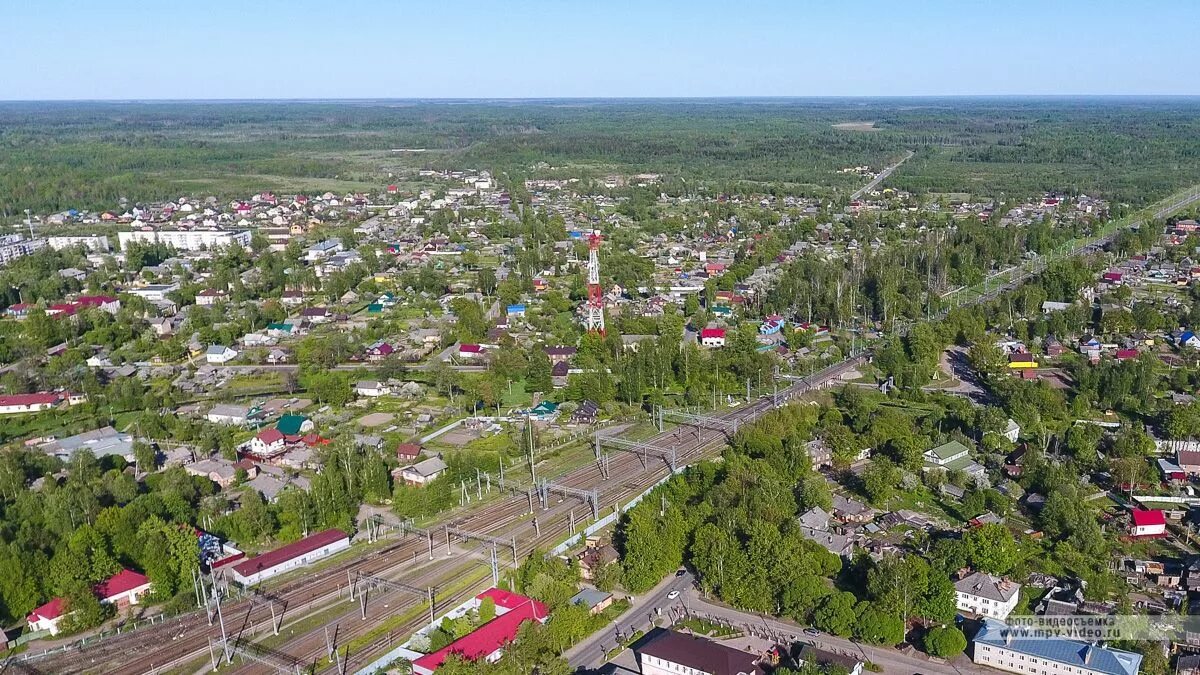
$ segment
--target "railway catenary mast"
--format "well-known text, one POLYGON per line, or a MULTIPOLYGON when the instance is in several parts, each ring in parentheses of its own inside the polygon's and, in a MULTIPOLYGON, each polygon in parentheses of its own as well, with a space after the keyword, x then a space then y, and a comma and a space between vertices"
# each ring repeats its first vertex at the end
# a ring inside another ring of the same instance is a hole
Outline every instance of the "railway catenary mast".
POLYGON ((600 283, 599 264, 598 254, 601 241, 600 230, 593 230, 588 237, 589 251, 589 257, 587 269, 587 284, 588 296, 585 308, 585 327, 590 332, 601 334, 605 334, 603 295, 603 289, 600 283))

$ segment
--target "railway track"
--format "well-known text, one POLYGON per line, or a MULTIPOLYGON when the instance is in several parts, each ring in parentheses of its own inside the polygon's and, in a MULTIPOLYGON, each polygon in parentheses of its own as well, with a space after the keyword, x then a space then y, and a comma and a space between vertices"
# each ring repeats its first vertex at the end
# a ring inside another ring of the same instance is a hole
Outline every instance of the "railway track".
MULTIPOLYGON (((23 663, 31 670, 60 673, 160 673, 208 657, 210 641, 220 637, 220 627, 209 624, 206 614, 201 610, 125 636, 115 637, 91 646, 23 663)), ((315 608, 325 609, 340 598, 348 573, 408 579, 395 575, 429 554, 427 540, 407 538, 339 566, 301 577, 271 591, 271 596, 286 613, 312 614, 315 608)), ((535 535, 526 496, 511 496, 453 520, 451 526, 489 536, 518 536, 518 558, 538 548, 560 541, 568 529, 571 510, 583 508, 579 503, 565 497, 544 511, 535 511, 541 536, 535 535)), ((598 465, 592 464, 557 479, 560 484, 581 489, 597 489, 604 510, 646 489, 670 470, 656 458, 643 467, 638 456, 624 452, 611 455, 608 465, 609 479, 605 479, 598 465)), ((729 420, 753 420, 780 402, 818 386, 857 364, 857 358, 824 369, 780 391, 778 400, 761 399, 716 416, 729 420)), ((242 598, 223 607, 227 627, 233 620, 242 639, 252 640, 271 619, 271 608, 242 598)), ((286 643, 281 651, 296 657, 297 662, 312 664, 325 656, 324 632, 315 630, 286 643)), ((679 465, 686 465, 723 445, 723 432, 700 428, 689 445, 677 448, 679 465)), ((374 606, 401 612, 421 604, 413 598, 383 593, 374 606)), ((386 635, 351 656, 351 666, 360 667, 386 650, 386 635)), ((339 626, 357 622, 362 628, 347 628, 349 641, 368 633, 373 620, 349 619, 356 612, 348 611, 337 620, 339 626)), ((643 442, 666 448, 680 443, 680 432, 665 432, 643 442)), ((397 628, 398 632, 423 625, 423 618, 397 628)), ((467 563, 448 571, 455 574, 478 563, 467 563)), ((439 606, 446 607, 450 599, 438 598, 439 606)), ((262 666, 247 671, 261 672, 262 666)))
MULTIPOLYGON (((541 537, 535 536, 529 523, 518 524, 515 528, 528 535, 517 548, 522 558, 537 548, 560 540, 568 525, 572 499, 562 499, 543 528, 545 532, 541 537)), ((652 471, 641 471, 628 480, 618 483, 611 480, 600 482, 600 501, 606 508, 646 489, 661 479, 668 469, 664 466, 652 471)), ((688 463, 706 456, 724 445, 724 432, 701 429, 694 440, 682 450, 678 461, 688 463)), ((309 636, 295 639, 283 650, 300 657, 306 664, 314 666, 328 650, 323 643, 323 634, 314 631, 309 636)), ((347 657, 347 668, 362 668, 394 646, 390 634, 380 636, 347 657)), ((752 419, 775 407, 774 401, 761 400, 721 415, 726 421, 752 419)), ((603 480, 596 468, 571 475, 572 487, 592 487, 596 480, 603 480)), ((410 596, 392 592, 379 600, 388 604, 397 603, 407 611, 420 605, 410 596)), ((424 625, 425 620, 422 616, 394 629, 395 633, 407 635, 424 625)), ((834 377, 853 365, 839 364, 813 377, 834 377)), ((790 396, 812 388, 801 382, 784 393, 790 396)), ((632 467, 641 468, 639 460, 632 455, 623 454, 624 462, 632 467)), ((261 667, 249 666, 236 672, 252 673, 265 672, 261 667)), ((507 535, 512 533, 513 528, 503 528, 486 534, 507 535)), ((678 434, 664 433, 651 440, 665 440, 678 434)), ((352 622, 357 611, 350 611, 343 617, 352 622)), ((517 498, 520 513, 525 515, 526 509, 517 498)), ((472 594, 464 592, 463 599, 472 594)), ((355 632, 365 634, 368 630, 355 632)))

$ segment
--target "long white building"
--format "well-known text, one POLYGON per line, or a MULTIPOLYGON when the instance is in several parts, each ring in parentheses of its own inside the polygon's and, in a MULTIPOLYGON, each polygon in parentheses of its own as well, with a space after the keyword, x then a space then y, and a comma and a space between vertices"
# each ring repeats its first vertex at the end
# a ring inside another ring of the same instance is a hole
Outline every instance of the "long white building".
POLYGON ((134 230, 118 232, 118 240, 122 249, 131 242, 154 243, 162 243, 184 251, 219 248, 233 245, 249 247, 252 234, 247 230, 134 230))
POLYGON ((107 236, 101 235, 88 235, 84 236, 52 236, 47 239, 50 247, 55 250, 61 250, 78 246, 83 246, 92 251, 97 252, 108 252, 111 248, 107 236))
POLYGON ((252 586, 264 580, 307 565, 350 547, 349 535, 340 530, 332 529, 323 531, 269 552, 243 561, 232 567, 232 576, 235 581, 246 587, 252 586))
POLYGON ((1019 628, 1010 627, 1000 621, 988 618, 974 639, 972 660, 976 663, 1010 672, 1031 675, 1137 675, 1142 659, 1140 654, 1091 644, 1086 642, 1029 635, 1019 628))

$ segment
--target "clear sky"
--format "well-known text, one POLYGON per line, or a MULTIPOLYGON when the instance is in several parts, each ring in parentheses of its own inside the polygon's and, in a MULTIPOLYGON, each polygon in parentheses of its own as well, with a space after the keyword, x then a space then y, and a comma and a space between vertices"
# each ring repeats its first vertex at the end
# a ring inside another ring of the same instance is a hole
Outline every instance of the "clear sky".
POLYGON ((1200 23, 1200 0, 443 0, 435 1, 381 0, 0 0, 0 99, 100 99, 772 96, 1050 94, 1200 94, 1200 74, 1193 36, 1200 23))

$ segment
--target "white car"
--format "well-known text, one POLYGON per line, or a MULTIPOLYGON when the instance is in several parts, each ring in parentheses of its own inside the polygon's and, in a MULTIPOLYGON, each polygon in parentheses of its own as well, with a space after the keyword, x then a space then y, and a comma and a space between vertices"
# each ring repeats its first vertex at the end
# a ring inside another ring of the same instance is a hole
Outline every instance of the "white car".
POLYGON ((679 597, 681 591, 677 590, 672 590, 667 596, 668 599, 673 600, 679 597))

